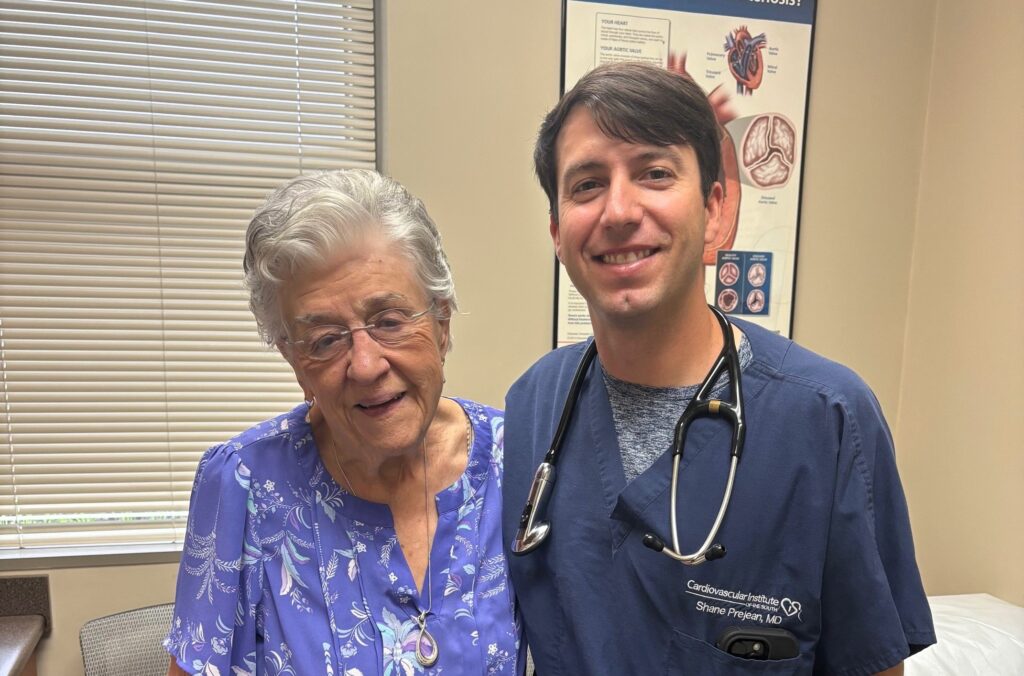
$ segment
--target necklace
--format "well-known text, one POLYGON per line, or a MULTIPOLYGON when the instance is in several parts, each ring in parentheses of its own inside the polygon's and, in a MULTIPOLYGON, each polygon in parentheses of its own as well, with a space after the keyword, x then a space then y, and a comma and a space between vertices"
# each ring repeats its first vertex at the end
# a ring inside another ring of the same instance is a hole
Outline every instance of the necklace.
POLYGON ((416 644, 415 655, 418 662, 424 667, 428 668, 433 666, 437 661, 439 652, 436 641, 427 629, 427 618, 432 609, 432 580, 431 561, 432 545, 429 529, 429 494, 427 480, 426 445, 424 444, 422 457, 424 481, 424 519, 425 538, 427 545, 427 571, 426 582, 428 598, 428 605, 426 609, 421 611, 419 615, 413 618, 420 628, 416 644))
MULTIPOLYGON (((415 655, 418 663, 424 667, 429 668, 435 665, 439 656, 439 648, 436 640, 428 630, 427 625, 428 617, 432 611, 432 571, 431 562, 432 544, 430 536, 429 521, 430 500, 427 476, 426 445, 424 440, 422 456, 423 471, 424 517, 425 540, 427 545, 427 560, 426 583, 428 599, 428 604, 426 609, 421 610, 419 614, 411 617, 420 629, 415 644, 415 655)), ((333 436, 331 436, 332 455, 350 494, 355 495, 353 484, 342 467, 333 436)), ((472 438, 472 424, 467 417, 466 426, 466 436, 467 454, 471 452, 472 438)))

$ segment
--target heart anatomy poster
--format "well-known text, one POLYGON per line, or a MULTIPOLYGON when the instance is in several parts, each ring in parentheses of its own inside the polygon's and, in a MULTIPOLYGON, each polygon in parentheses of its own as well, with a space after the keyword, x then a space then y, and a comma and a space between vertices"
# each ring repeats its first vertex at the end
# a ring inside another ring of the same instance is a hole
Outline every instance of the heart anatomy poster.
MULTIPOLYGON (((722 164, 719 180, 724 190, 722 218, 704 252, 706 294, 709 304, 787 336, 791 329, 796 251, 815 0, 628 0, 616 3, 566 0, 564 18, 563 90, 569 90, 582 75, 602 64, 623 61, 642 61, 687 74, 705 90, 718 119, 722 164)), ((561 265, 556 280, 556 346, 577 342, 592 334, 587 306, 561 265)))

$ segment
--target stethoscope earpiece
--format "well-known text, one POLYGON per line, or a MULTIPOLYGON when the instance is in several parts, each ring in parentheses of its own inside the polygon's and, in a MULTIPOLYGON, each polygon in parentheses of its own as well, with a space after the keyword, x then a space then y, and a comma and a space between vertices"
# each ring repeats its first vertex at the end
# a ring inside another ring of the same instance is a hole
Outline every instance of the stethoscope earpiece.
MULTIPOLYGON (((665 542, 655 534, 647 533, 642 540, 645 547, 657 552, 663 552, 666 546, 665 542)), ((727 553, 725 547, 717 543, 711 546, 703 555, 702 560, 694 563, 716 560, 724 557, 727 553)), ((677 560, 682 560, 674 556, 671 558, 677 558, 677 560)))
POLYGON ((665 544, 663 540, 654 534, 648 533, 643 536, 643 545, 654 551, 659 552, 663 551, 665 544))

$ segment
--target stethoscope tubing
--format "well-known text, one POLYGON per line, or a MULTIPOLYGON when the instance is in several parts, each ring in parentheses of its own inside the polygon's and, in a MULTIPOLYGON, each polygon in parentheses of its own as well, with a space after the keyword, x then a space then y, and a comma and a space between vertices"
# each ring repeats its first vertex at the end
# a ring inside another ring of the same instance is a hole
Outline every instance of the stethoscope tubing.
MULTIPOLYGON (((670 526, 672 533, 672 548, 667 547, 662 539, 649 532, 642 540, 646 546, 686 565, 697 565, 726 555, 723 546, 713 543, 724 520, 735 484, 735 478, 745 439, 745 426, 738 354, 732 334, 732 327, 724 313, 713 306, 709 306, 720 326, 723 336, 723 346, 695 395, 678 420, 674 431, 672 476, 670 491, 670 526), (716 517, 707 537, 699 549, 690 554, 683 554, 679 543, 677 517, 678 477, 689 425, 698 418, 718 416, 728 418, 733 427, 729 474, 716 517), (732 403, 707 397, 725 370, 729 374, 732 403)), ((556 430, 544 459, 536 471, 511 549, 514 555, 524 555, 536 549, 550 535, 551 522, 539 520, 538 515, 545 514, 555 478, 555 466, 586 375, 597 352, 596 341, 592 340, 587 347, 573 376, 556 430)))
POLYGON ((536 549, 546 538, 550 530, 550 522, 536 520, 539 513, 544 515, 556 474, 555 463, 560 453, 564 437, 568 429, 586 375, 597 352, 596 342, 592 340, 587 347, 575 372, 569 388, 557 428, 543 462, 537 468, 511 549, 515 555, 524 555, 536 549))
MULTIPOLYGON (((733 454, 730 461, 730 468, 726 486, 716 518, 708 535, 701 547, 693 553, 688 555, 681 554, 678 538, 677 517, 677 510, 671 508, 670 516, 673 544, 673 549, 665 548, 661 550, 667 556, 687 565, 698 565, 708 560, 708 553, 712 551, 715 539, 723 521, 730 501, 739 460, 739 456, 733 454)), ((678 474, 681 455, 677 455, 673 460, 673 476, 671 484, 671 505, 677 505, 678 474)), ((719 558, 724 555, 725 549, 721 548, 721 555, 712 558, 719 558)))

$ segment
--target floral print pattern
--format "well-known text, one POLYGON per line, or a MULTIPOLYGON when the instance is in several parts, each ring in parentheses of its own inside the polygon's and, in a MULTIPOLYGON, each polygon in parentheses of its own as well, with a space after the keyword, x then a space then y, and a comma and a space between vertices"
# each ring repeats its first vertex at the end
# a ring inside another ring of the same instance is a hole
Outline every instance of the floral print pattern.
POLYGON ((346 493, 323 467, 307 421, 305 404, 206 452, 197 469, 177 590, 175 619, 164 645, 186 671, 211 676, 253 676, 259 675, 400 676, 456 674, 523 674, 520 635, 502 544, 500 519, 504 421, 499 411, 469 401, 457 400, 472 423, 473 441, 464 475, 436 496, 438 524, 431 553, 431 591, 420 594, 399 546, 389 508, 346 493), (419 664, 415 652, 421 629, 414 618, 429 606, 428 630, 438 643, 438 661, 428 669, 419 664))

